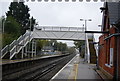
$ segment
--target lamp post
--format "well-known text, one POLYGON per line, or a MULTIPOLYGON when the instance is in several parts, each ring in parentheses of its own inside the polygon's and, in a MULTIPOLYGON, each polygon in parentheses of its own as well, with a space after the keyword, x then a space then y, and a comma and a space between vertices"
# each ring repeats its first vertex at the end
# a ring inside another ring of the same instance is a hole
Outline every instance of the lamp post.
MULTIPOLYGON (((29 46, 28 51, 29 49, 29 55, 30 53, 30 42, 31 30, 31 17, 29 20, 30 24, 29 28, 30 26, 29 33, 29 46)), ((32 54, 31 53, 30 57, 33 57, 33 51, 32 54)))
MULTIPOLYGON (((90 55, 88 51, 88 55, 87 53, 87 50, 89 51, 89 49, 87 49, 87 43, 88 42, 86 32, 85 35, 85 60, 88 60, 88 63, 90 63, 90 55)), ((80 19, 80 21, 84 21, 85 23, 85 31, 87 31, 87 21, 93 21, 90 19, 80 19)))
POLYGON ((4 28, 5 22, 5 18, 6 17, 2 16, 2 32, 4 35, 4 28))

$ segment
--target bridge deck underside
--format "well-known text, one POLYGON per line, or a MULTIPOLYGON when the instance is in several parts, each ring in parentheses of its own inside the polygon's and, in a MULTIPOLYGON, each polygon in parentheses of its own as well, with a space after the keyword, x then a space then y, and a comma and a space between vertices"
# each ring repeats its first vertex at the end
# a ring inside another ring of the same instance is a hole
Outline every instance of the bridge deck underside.
POLYGON ((76 31, 45 31, 35 30, 33 33, 33 38, 40 39, 50 39, 63 40, 85 40, 85 33, 84 32, 76 31))

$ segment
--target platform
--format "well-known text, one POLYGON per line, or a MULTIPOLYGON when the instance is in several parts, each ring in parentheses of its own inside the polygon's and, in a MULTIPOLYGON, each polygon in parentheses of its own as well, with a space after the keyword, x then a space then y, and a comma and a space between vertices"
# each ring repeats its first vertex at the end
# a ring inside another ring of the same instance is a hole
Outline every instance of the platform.
POLYGON ((52 78, 50 81, 64 81, 62 80, 69 81, 79 81, 80 79, 84 80, 82 79, 89 80, 87 79, 95 80, 104 81, 102 79, 95 70, 96 69, 96 65, 94 64, 89 64, 84 62, 84 59, 80 58, 79 54, 78 54, 67 64, 53 77, 52 78))
POLYGON ((12 60, 6 59, 2 59, 2 64, 1 62, 2 66, 4 64, 8 64, 20 62, 33 60, 41 59, 53 57, 59 56, 61 55, 51 55, 47 56, 44 56, 31 58, 21 59, 12 60))

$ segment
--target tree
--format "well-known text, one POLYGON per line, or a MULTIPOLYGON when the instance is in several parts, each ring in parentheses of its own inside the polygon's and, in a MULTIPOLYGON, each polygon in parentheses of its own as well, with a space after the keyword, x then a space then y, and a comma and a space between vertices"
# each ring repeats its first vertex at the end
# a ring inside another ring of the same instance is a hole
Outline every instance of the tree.
POLYGON ((75 54, 76 52, 75 48, 74 47, 70 47, 69 49, 68 47, 68 52, 71 54, 75 54))
POLYGON ((45 46, 49 46, 54 48, 54 52, 55 50, 59 51, 64 52, 68 50, 67 44, 66 43, 58 42, 55 40, 38 40, 37 43, 37 47, 41 52, 41 49, 45 46))
POLYGON ((2 17, 0 17, 0 50, 2 47, 2 17))
MULTIPOLYGON (((30 15, 29 12, 30 10, 27 5, 24 5, 24 2, 11 2, 9 9, 9 10, 6 14, 7 18, 9 16, 11 16, 16 19, 17 22, 20 23, 21 27, 21 34, 24 34, 28 28, 29 30, 30 28, 30 17, 29 19, 30 15)), ((31 30, 33 30, 33 27, 35 23, 35 20, 32 16, 31 21, 32 21, 31 26, 32 27, 31 30)))
POLYGON ((45 45, 46 47, 46 45, 48 42, 48 40, 37 40, 37 49, 41 51, 41 50, 45 45))
POLYGON ((31 24, 31 29, 30 26, 28 27, 32 32, 34 28, 34 26, 36 23, 36 18, 35 20, 32 16, 31 20, 32 21, 28 23, 31 24))
POLYGON ((21 29, 20 25, 12 16, 8 16, 6 19, 4 27, 4 32, 8 34, 12 34, 18 37, 19 35, 20 37, 20 29, 21 29))
POLYGON ((59 44, 56 40, 54 43, 54 50, 58 50, 58 44, 59 44))
POLYGON ((84 57, 85 51, 85 41, 74 41, 75 47, 78 48, 80 53, 81 57, 84 57))
POLYGON ((19 24, 12 16, 8 16, 5 21, 4 27, 4 31, 2 39, 3 39, 2 44, 3 42, 3 47, 8 44, 10 44, 13 40, 17 39, 20 35, 20 28, 21 28, 19 24))
POLYGON ((78 47, 80 53, 81 50, 81 45, 82 47, 85 43, 85 41, 74 41, 74 43, 77 49, 78 47))
POLYGON ((58 43, 57 47, 58 51, 59 51, 63 52, 67 50, 67 44, 65 43, 59 42, 61 43, 58 43))

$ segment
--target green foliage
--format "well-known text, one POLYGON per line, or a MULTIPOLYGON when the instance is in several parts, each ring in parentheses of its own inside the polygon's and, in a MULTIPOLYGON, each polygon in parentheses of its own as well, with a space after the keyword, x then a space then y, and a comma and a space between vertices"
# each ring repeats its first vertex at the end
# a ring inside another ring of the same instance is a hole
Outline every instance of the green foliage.
POLYGON ((1 49, 3 45, 2 44, 2 35, 0 33, 0 49, 1 49))
POLYGON ((81 48, 84 44, 85 46, 85 41, 74 41, 75 47, 79 49, 80 52, 81 50, 81 48))
POLYGON ((54 50, 60 51, 64 52, 64 51, 68 50, 67 44, 66 43, 58 42, 55 40, 37 40, 37 47, 40 51, 44 46, 49 46, 54 47, 54 50))
POLYGON ((75 47, 78 48, 81 56, 82 57, 84 58, 85 52, 85 47, 84 49, 85 45, 85 41, 74 41, 75 47))
POLYGON ((29 29, 30 29, 30 25, 31 25, 31 29, 32 31, 35 24, 35 19, 33 17, 30 19, 29 20, 30 15, 29 12, 30 10, 27 5, 24 5, 24 2, 11 2, 9 9, 9 10, 6 14, 7 18, 9 16, 11 16, 16 19, 16 20, 21 26, 21 34, 24 34, 28 28, 29 29), (31 19, 31 23, 30 21, 31 19))
POLYGON ((64 43, 60 42, 60 44, 59 42, 57 46, 58 50, 58 51, 62 51, 62 52, 67 50, 68 48, 66 43, 64 43))
POLYGON ((2 39, 3 47, 8 44, 10 44, 13 40, 17 39, 20 35, 20 26, 18 22, 17 24, 17 22, 12 16, 8 16, 6 19, 4 26, 4 33, 2 35, 2 39))
POLYGON ((20 29, 21 29, 20 25, 12 16, 8 16, 6 19, 4 28, 4 32, 8 34, 12 34, 18 37, 19 35, 20 37, 20 29))
POLYGON ((31 24, 30 22, 28 23, 32 25, 31 26, 31 29, 30 26, 28 27, 32 32, 34 28, 34 26, 36 23, 36 18, 35 20, 32 16, 31 20, 31 24))
POLYGON ((0 35, 2 32, 2 17, 0 17, 0 35))
POLYGON ((54 50, 57 50, 58 48, 58 42, 56 41, 54 41, 54 50))
POLYGON ((41 50, 43 47, 44 46, 48 43, 48 40, 37 40, 37 49, 41 51, 41 50))
MULTIPOLYGON (((20 35, 25 33, 27 29, 31 29, 31 31, 33 30, 35 23, 35 19, 32 17, 31 19, 29 18, 30 16, 29 12, 30 10, 27 5, 24 5, 24 2, 16 2, 18 1, 14 2, 15 1, 11 2, 9 9, 9 10, 6 14, 7 18, 6 19, 4 18, 5 23, 3 24, 3 22, 1 26, 0 24, 1 27, 4 25, 4 34, 0 37, 3 39, 2 43, 3 41, 3 46, 7 45, 5 44, 10 44, 13 40, 17 39, 20 35)), ((0 19, 1 21, 1 17, 0 19)))
POLYGON ((75 54, 76 51, 74 47, 70 47, 68 50, 69 53, 71 54, 75 54))
POLYGON ((8 33, 4 34, 3 35, 2 41, 3 47, 6 45, 10 44, 13 40, 17 39, 18 38, 14 36, 16 35, 10 34, 6 34, 8 33))

